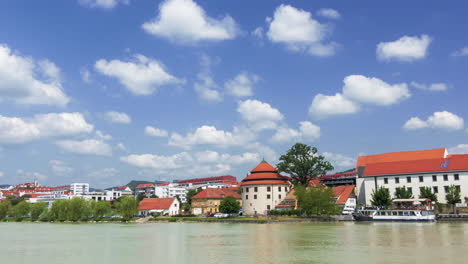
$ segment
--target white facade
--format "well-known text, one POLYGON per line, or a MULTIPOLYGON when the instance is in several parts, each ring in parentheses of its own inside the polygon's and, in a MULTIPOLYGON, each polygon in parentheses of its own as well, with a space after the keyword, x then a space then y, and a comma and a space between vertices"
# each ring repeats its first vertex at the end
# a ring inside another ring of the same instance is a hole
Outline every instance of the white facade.
POLYGON ((86 199, 91 199, 97 201, 113 201, 121 197, 122 196, 122 192, 120 191, 104 191, 100 192, 88 192, 82 195, 77 195, 78 197, 82 197, 86 199))
POLYGON ((180 186, 177 184, 172 184, 160 186, 155 186, 154 192, 157 197, 160 198, 170 198, 175 197, 178 195, 182 202, 185 203, 187 198, 187 196, 188 188, 184 186, 180 186))
POLYGON ((370 176, 359 178, 357 182, 358 190, 359 203, 364 203, 370 206, 372 197, 371 196, 374 190, 381 187, 387 188, 393 199, 396 187, 404 187, 411 188, 414 198, 419 198, 420 192, 420 187, 430 187, 433 193, 436 193, 439 202, 446 203, 445 197, 449 186, 454 185, 461 189, 461 198, 468 196, 468 171, 461 171, 457 172, 440 172, 434 173, 412 174, 390 175, 370 176))
POLYGON ((170 206, 169 208, 159 209, 141 210, 139 210, 139 214, 145 215, 146 216, 152 213, 160 213, 164 215, 167 214, 170 216, 174 216, 179 214, 180 204, 178 200, 176 199, 174 199, 174 200, 170 206))
POLYGON ((73 195, 82 195, 88 192, 89 192, 89 184, 87 183, 74 183, 70 184, 70 191, 71 191, 73 195))
POLYGON ((275 209, 276 205, 283 201, 290 189, 290 186, 286 185, 247 185, 241 187, 242 191, 242 201, 243 215, 251 216, 254 215, 267 215, 269 211, 275 209))

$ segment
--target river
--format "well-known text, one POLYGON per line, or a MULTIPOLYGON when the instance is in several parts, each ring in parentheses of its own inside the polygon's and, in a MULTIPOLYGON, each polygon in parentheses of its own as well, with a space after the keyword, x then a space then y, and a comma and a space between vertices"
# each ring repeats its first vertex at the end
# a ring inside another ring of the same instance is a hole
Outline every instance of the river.
POLYGON ((122 224, 59 224, 37 223, 0 223, 0 263, 26 264, 44 264, 107 263, 111 264, 126 263, 156 263, 161 264, 184 263, 276 263, 426 263, 466 263, 466 256, 468 248, 468 223, 343 223, 260 224, 186 223, 122 224))

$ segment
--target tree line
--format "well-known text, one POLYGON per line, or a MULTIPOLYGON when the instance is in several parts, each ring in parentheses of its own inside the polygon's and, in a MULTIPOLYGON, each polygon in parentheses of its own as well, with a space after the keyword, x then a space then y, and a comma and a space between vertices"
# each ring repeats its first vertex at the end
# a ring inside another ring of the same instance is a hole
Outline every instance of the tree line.
POLYGON ((61 222, 66 221, 76 222, 81 221, 101 221, 107 214, 120 214, 119 220, 126 221, 130 220, 138 211, 138 202, 134 197, 124 196, 111 203, 107 201, 101 201, 89 200, 79 197, 74 197, 68 200, 55 200, 49 209, 48 204, 44 202, 30 203, 24 200, 17 203, 6 200, 0 204, 0 221, 8 217, 12 218, 16 221, 21 221, 27 218, 31 218, 31 221, 53 222, 57 221, 61 222))

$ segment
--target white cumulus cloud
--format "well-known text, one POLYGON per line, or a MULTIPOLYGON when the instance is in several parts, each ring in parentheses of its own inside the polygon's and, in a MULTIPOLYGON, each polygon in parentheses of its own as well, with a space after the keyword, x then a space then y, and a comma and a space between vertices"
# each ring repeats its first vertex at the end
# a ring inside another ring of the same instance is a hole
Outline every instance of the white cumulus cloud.
POLYGON ((275 11, 272 19, 268 17, 267 21, 269 25, 267 35, 270 40, 275 43, 282 43, 289 49, 295 51, 304 51, 312 55, 319 56, 330 56, 334 54, 338 45, 335 43, 323 43, 323 41, 330 31, 330 29, 313 18, 310 12, 287 5, 281 4, 275 11))
POLYGON ((200 73, 198 73, 197 77, 198 81, 195 82, 194 87, 195 92, 196 92, 201 100, 209 102, 216 103, 223 101, 223 95, 218 90, 218 86, 214 80, 210 68, 211 68, 212 60, 209 56, 205 55, 201 57, 201 69, 200 73))
POLYGON ((316 95, 313 100, 311 105, 309 108, 309 115, 314 118, 319 119, 327 118, 331 116, 340 115, 352 114, 358 112, 360 109, 359 105, 348 99, 341 94, 338 93, 333 96, 329 96, 321 94, 316 95))
POLYGON ((86 7, 93 8, 111 9, 115 7, 120 3, 125 4, 129 4, 129 0, 78 0, 79 4, 86 7))
POLYGON ((428 35, 421 35, 420 37, 416 36, 404 36, 397 40, 392 42, 380 42, 377 46, 376 52, 378 60, 385 61, 395 60, 398 61, 406 61, 408 62, 424 58, 426 57, 428 48, 432 40, 428 35))
POLYGON ((85 140, 63 140, 55 142, 55 144, 64 150, 73 153, 84 155, 110 156, 112 155, 112 147, 108 144, 103 141, 95 139, 87 139, 85 140))
POLYGON ((239 102, 237 110, 240 114, 243 120, 247 122, 252 129, 258 131, 268 129, 274 129, 278 126, 278 122, 282 121, 284 118, 283 114, 277 109, 270 106, 270 104, 255 100, 247 99, 249 100, 241 101, 239 102))
POLYGON ((341 18, 341 14, 336 10, 329 8, 322 8, 317 11, 317 15, 331 19, 339 19, 341 18))
POLYGON ((468 154, 468 144, 458 144, 458 145, 451 147, 448 149, 448 153, 451 154, 468 154))
POLYGON ((108 60, 102 59, 98 60, 95 64, 95 69, 100 73, 107 76, 116 78, 128 91, 135 95, 151 95, 160 87, 164 85, 175 84, 181 83, 182 81, 168 73, 163 65, 155 59, 149 58, 139 54, 135 55, 133 60, 126 61, 116 60, 106 61, 108 60))
POLYGON ((63 90, 60 75, 60 69, 52 62, 47 60, 37 61, 30 57, 23 56, 13 51, 6 44, 0 44, 0 101, 11 101, 19 104, 42 105, 54 105, 63 106, 67 105, 70 100, 65 94, 63 90))
POLYGON ((13 144, 24 143, 35 140, 48 137, 62 137, 90 133, 93 129, 93 125, 88 124, 81 113, 50 113, 48 114, 40 114, 30 118, 6 117, 0 115, 0 143, 13 144))
POLYGON ((462 48, 461 49, 456 51, 451 54, 451 56, 455 57, 466 56, 468 55, 468 46, 466 46, 462 48))
POLYGON ((464 127, 464 119, 450 112, 446 111, 439 112, 435 112, 424 121, 418 117, 412 117, 404 124, 403 128, 406 130, 417 130, 427 128, 431 128, 436 130, 449 131, 462 130, 464 127))
POLYGON ((109 122, 114 123, 126 124, 130 124, 132 120, 131 117, 127 114, 122 112, 110 111, 104 114, 105 119, 109 122))
POLYGON ((146 126, 144 131, 146 135, 156 137, 166 137, 168 136, 168 132, 165 130, 157 128, 150 126, 146 126))
POLYGON ((287 127, 282 127, 278 128, 274 135, 272 136, 270 140, 275 143, 286 143, 296 141, 301 141, 312 142, 318 140, 320 137, 321 131, 320 127, 308 121, 303 121, 299 123, 299 130, 287 127))
POLYGON ((160 37, 165 38, 171 41, 182 44, 194 44, 203 41, 217 41, 233 39, 239 34, 240 30, 233 18, 227 15, 220 19, 216 19, 208 16, 203 8, 195 2, 191 0, 166 0, 159 5, 159 15, 151 21, 147 22, 142 25, 143 29, 148 33, 160 37))
POLYGON ((412 86, 418 89, 432 91, 444 91, 448 90, 448 85, 444 83, 440 83, 424 84, 416 82, 411 82, 411 86, 412 86))
POLYGON ((253 87, 260 79, 257 75, 248 73, 247 72, 243 72, 241 73, 240 73, 232 79, 225 82, 224 86, 228 94, 229 94, 236 97, 248 97, 253 95, 253 87))
POLYGON ((335 168, 349 168, 347 169, 353 168, 356 166, 356 162, 357 162, 355 158, 349 157, 339 154, 328 152, 324 152, 323 155, 326 159, 330 161, 335 168))
POLYGON ((66 165, 63 161, 57 160, 50 160, 49 163, 50 170, 56 175, 61 176, 68 176, 73 173, 74 169, 66 165))

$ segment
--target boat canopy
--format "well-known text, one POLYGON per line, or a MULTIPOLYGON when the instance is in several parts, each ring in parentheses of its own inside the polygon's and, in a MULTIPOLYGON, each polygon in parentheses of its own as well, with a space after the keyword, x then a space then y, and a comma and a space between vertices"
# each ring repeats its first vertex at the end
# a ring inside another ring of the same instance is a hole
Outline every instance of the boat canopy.
POLYGON ((430 199, 424 198, 420 199, 393 199, 393 202, 410 202, 414 203, 416 202, 420 203, 425 202, 430 202, 430 199))

